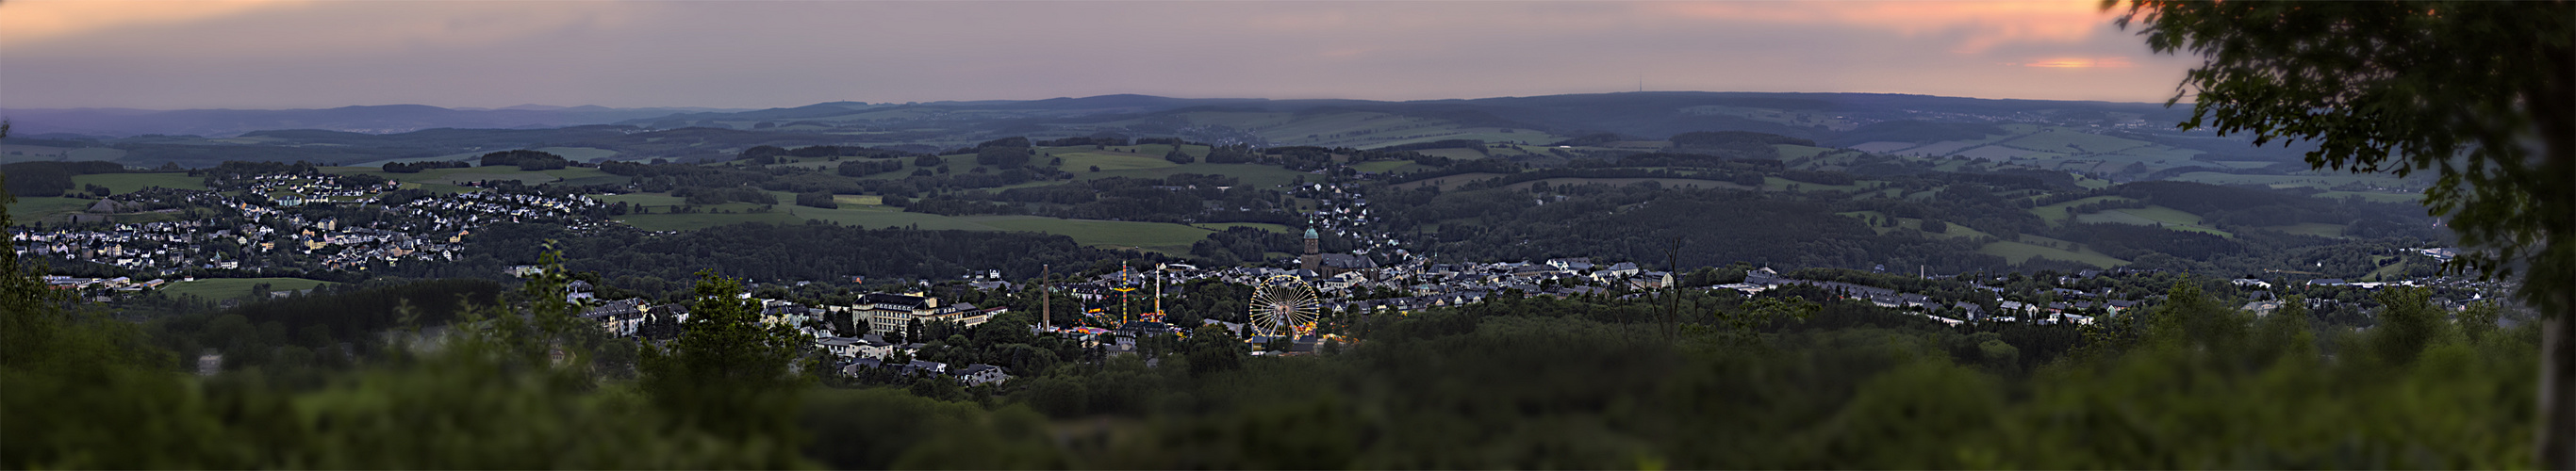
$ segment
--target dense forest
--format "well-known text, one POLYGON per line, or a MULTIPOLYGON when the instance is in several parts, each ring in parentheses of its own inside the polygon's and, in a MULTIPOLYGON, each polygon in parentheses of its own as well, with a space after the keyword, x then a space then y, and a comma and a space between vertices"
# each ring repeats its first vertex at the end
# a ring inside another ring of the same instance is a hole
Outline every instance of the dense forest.
POLYGON ((77 175, 126 172, 123 166, 110 162, 39 162, 12 163, 0 166, 0 174, 8 175, 6 189, 11 194, 17 196, 49 197, 60 196, 77 188, 71 177, 77 175))

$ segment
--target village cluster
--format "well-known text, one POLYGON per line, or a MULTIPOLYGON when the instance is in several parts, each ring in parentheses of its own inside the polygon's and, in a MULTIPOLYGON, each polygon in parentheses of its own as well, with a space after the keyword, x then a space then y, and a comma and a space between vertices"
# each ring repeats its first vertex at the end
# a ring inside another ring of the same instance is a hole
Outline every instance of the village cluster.
MULTIPOLYGON (((412 261, 454 260, 467 237, 479 228, 495 223, 551 221, 577 227, 604 223, 582 216, 602 203, 585 196, 541 194, 533 191, 489 190, 451 194, 404 192, 398 202, 386 198, 398 183, 342 185, 329 176, 258 175, 247 178, 248 198, 215 191, 154 188, 104 198, 60 222, 9 228, 21 257, 109 265, 140 277, 183 278, 236 275, 277 276, 301 272, 358 271, 412 261)), ((151 282, 116 283, 109 279, 53 277, 62 289, 101 290, 139 290, 159 285, 151 282)))

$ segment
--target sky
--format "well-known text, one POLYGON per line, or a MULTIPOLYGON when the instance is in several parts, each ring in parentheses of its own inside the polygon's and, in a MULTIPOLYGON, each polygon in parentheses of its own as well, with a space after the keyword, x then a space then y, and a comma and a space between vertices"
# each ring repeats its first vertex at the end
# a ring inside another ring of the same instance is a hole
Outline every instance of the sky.
POLYGON ((1637 91, 1871 92, 1995 98, 2161 102, 2172 97, 2192 58, 2153 54, 2095 1, 1859 1, 1583 2, 1095 1, 602 1, 8 0, 0 3, 0 108, 284 109, 394 104, 497 108, 522 104, 768 108, 836 101, 891 102, 1054 98, 1126 93, 1195 98, 1333 98, 1411 100, 1637 91))

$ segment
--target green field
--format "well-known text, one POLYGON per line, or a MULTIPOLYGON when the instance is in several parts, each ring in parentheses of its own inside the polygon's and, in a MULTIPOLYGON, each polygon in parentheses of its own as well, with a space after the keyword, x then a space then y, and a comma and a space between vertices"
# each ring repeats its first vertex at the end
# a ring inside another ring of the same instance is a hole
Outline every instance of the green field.
POLYGON ((1776 144, 1771 146, 1777 150, 1781 159, 1785 160, 1812 157, 1833 150, 1826 148, 1784 144, 1776 144))
MULTIPOLYGON (((2416 257, 2399 257, 2395 263, 2389 263, 2354 281, 2393 281, 2403 277, 2410 263, 2439 263, 2416 257)), ((2374 257, 2374 263, 2383 261, 2382 257, 2374 257)))
POLYGON ((1237 227, 1250 227, 1272 232, 1287 234, 1298 234, 1298 231, 1285 225, 1265 223, 1228 222, 1230 223, 1200 223, 1193 226, 1214 231, 1222 231, 1226 229, 1237 227))
MULTIPOLYGON (((1957 223, 1949 223, 1945 232, 1941 233, 1926 233, 1927 236, 1946 239, 1961 238, 1992 238, 1992 235, 1957 223)), ((1919 220, 1902 220, 1899 225, 1920 230, 1919 220)))
POLYGON ((78 212, 97 202, 95 200, 59 197, 18 197, 15 202, 9 205, 8 210, 14 223, 19 224, 29 224, 40 221, 49 216, 58 214, 78 212))
POLYGON ((71 178, 76 185, 98 184, 107 187, 117 194, 124 194, 150 187, 198 190, 204 190, 203 177, 193 177, 183 173, 114 173, 104 174, 75 175, 71 178))
POLYGON ((2146 208, 2132 208, 2111 210, 2075 216, 2077 222, 2098 224, 2105 223, 2155 226, 2167 229, 2207 233, 2232 238, 2232 233, 2200 225, 2201 217, 2180 210, 2159 206, 2150 206, 2146 208))
MULTIPOLYGON (((1937 233, 1923 233, 1924 236, 1943 239, 1993 237, 1992 235, 1960 224, 1952 223, 1947 225, 1945 232, 1937 233)), ((1869 227, 1875 232, 1882 235, 1901 230, 1920 233, 1922 220, 1917 218, 1895 218, 1899 221, 1896 227, 1883 227, 1873 224, 1869 227)), ((1866 223, 1874 219, 1885 219, 1886 215, 1877 211, 1856 211, 1835 213, 1839 215, 1862 219, 1866 223)))
MULTIPOLYGON (((253 286, 262 283, 269 283, 271 291, 279 291, 308 289, 327 283, 323 281, 298 278, 206 278, 193 281, 182 281, 169 283, 160 289, 169 296, 192 295, 208 300, 215 300, 248 298, 253 294, 249 291, 253 286)), ((268 293, 258 293, 259 299, 266 299, 268 293)))

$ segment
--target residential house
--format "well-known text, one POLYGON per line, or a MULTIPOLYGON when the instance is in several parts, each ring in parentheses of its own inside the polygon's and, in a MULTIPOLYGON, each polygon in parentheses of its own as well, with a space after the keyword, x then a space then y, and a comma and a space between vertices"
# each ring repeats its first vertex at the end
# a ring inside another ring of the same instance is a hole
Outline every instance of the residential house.
POLYGON ((859 356, 859 339, 844 337, 814 337, 814 348, 841 358, 854 358, 859 356))
POLYGON ((958 380, 969 386, 992 384, 999 384, 1008 380, 1012 377, 1001 367, 987 364, 971 364, 957 373, 958 380))
POLYGON ((615 336, 633 336, 646 318, 646 306, 643 299, 626 299, 613 301, 586 310, 575 317, 597 323, 609 334, 615 336))
POLYGON ((1590 269, 1594 267, 1589 258, 1561 258, 1548 260, 1546 264, 1561 270, 1574 271, 1580 271, 1590 269))

